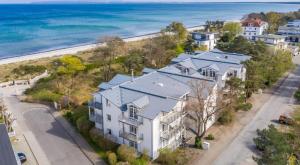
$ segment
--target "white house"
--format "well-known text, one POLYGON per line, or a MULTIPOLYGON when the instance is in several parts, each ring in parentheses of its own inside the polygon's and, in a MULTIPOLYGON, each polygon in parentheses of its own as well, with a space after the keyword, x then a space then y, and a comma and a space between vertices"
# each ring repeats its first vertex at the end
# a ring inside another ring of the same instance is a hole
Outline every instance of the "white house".
POLYGON ((266 35, 261 35, 255 36, 255 40, 258 41, 262 41, 266 43, 266 44, 277 45, 281 43, 284 43, 285 41, 285 37, 280 35, 268 34, 264 34, 266 35))
POLYGON ((267 28, 268 28, 268 23, 261 20, 261 19, 256 18, 254 19, 247 19, 243 21, 242 20, 242 25, 243 31, 242 36, 249 40, 255 40, 255 36, 260 35, 262 35, 267 28))
POLYGON ((286 41, 290 42, 294 42, 299 43, 300 41, 300 20, 295 20, 291 22, 288 22, 288 24, 284 26, 280 26, 278 29, 278 34, 281 35, 286 36, 286 41))
MULTIPOLYGON (((89 116, 91 121, 95 122, 95 126, 108 138, 119 144, 125 144, 135 148, 138 153, 147 150, 150 157, 154 159, 159 156, 159 149, 166 148, 176 149, 183 141, 186 136, 184 122, 185 114, 183 110, 186 104, 187 98, 191 96, 191 91, 190 82, 195 80, 207 83, 212 89, 216 90, 219 82, 215 77, 220 74, 221 80, 225 74, 226 79, 232 76, 237 76, 244 79, 244 70, 240 62, 250 58, 239 54, 225 53, 216 50, 215 52, 210 52, 200 53, 193 55, 184 54, 174 59, 171 64, 163 68, 157 70, 153 69, 144 69, 144 75, 137 77, 122 75, 116 75, 111 81, 99 84, 99 91, 93 94, 93 98, 89 105, 89 116)), ((214 115, 207 125, 208 129, 215 121, 214 115)), ((205 98, 215 97, 204 92, 205 98)))
POLYGON ((207 51, 213 50, 215 47, 217 42, 216 33, 202 32, 194 32, 192 33, 191 33, 196 45, 201 46, 201 45, 206 47, 207 49, 207 51))

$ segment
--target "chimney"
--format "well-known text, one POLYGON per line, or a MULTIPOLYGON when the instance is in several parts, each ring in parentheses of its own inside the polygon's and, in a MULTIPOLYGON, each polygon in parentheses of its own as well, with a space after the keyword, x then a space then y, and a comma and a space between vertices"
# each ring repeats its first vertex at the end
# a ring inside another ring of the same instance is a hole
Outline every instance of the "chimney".
POLYGON ((134 81, 134 71, 135 70, 131 69, 131 81, 134 81))

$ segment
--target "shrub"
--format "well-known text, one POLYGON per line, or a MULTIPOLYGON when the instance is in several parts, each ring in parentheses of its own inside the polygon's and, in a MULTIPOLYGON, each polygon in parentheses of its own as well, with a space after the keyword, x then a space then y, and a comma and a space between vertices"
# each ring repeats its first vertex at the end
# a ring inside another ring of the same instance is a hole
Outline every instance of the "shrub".
POLYGON ((232 122, 234 118, 234 113, 230 110, 226 110, 222 112, 221 113, 221 114, 218 120, 220 122, 218 123, 224 124, 228 124, 232 122))
POLYGON ((169 150, 171 149, 165 148, 160 150, 160 154, 158 158, 156 160, 157 163, 164 165, 183 165, 187 164, 188 158, 185 152, 186 151, 181 149, 177 149, 174 151, 169 150))
POLYGON ((73 113, 70 111, 68 111, 64 113, 64 117, 69 121, 72 122, 73 117, 73 113))
POLYGON ((297 90, 294 95, 294 98, 298 101, 300 101, 300 90, 297 90))
POLYGON ((45 71, 46 69, 46 67, 41 65, 20 65, 19 67, 12 70, 12 74, 13 72, 14 74, 23 76, 25 75, 37 73, 41 73, 45 71))
POLYGON ((195 147, 199 149, 202 149, 202 142, 200 137, 195 137, 195 147))
POLYGON ((116 150, 116 149, 118 146, 119 145, 103 137, 102 133, 96 128, 92 128, 89 132, 90 137, 94 143, 95 143, 101 148, 105 150, 116 150))
POLYGON ((244 103, 240 104, 237 108, 239 110, 247 111, 251 110, 252 106, 252 104, 250 103, 244 103))
POLYGON ((76 125, 79 131, 85 135, 89 135, 88 134, 90 130, 93 126, 92 122, 90 122, 86 116, 84 116, 80 117, 76 122, 76 125))
POLYGON ((52 91, 44 89, 40 90, 39 90, 32 93, 32 98, 35 100, 46 101, 48 102, 59 101, 61 97, 61 95, 54 93, 52 91))
POLYGON ((125 145, 121 145, 117 150, 117 152, 119 160, 131 163, 133 163, 137 157, 135 149, 131 147, 129 147, 125 145))
POLYGON ((114 165, 117 164, 117 157, 115 153, 113 152, 107 152, 107 158, 108 162, 110 165, 114 165))
POLYGON ((214 134, 208 134, 208 136, 204 138, 207 140, 214 140, 215 139, 213 135, 214 134))

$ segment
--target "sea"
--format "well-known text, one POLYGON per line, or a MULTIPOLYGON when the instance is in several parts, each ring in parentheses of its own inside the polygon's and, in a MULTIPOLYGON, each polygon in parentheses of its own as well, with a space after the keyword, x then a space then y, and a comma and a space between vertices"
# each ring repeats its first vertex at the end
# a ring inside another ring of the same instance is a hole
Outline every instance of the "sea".
POLYGON ((253 12, 262 12, 273 11, 280 12, 297 11, 300 7, 300 3, 204 3, 113 3, 109 4, 17 4, 12 4, 0 5, 0 59, 31 54, 40 52, 69 47, 94 43, 104 36, 110 36, 131 37, 160 31, 164 27, 173 21, 178 21, 183 23, 188 27, 204 24, 208 20, 238 20, 247 14, 253 12))

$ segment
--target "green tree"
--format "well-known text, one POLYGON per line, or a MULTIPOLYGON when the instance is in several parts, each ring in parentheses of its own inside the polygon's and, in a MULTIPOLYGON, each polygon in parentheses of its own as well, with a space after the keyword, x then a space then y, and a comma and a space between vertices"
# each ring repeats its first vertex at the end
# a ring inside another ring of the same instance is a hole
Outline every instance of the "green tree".
POLYGON ((127 57, 124 61, 123 64, 126 69, 128 73, 132 70, 136 71, 137 72, 138 72, 143 68, 144 64, 144 58, 143 58, 141 50, 133 50, 131 51, 130 51, 128 56, 127 57))
POLYGON ((223 30, 224 32, 229 34, 229 36, 232 36, 228 38, 230 38, 234 37, 238 35, 242 32, 242 28, 240 24, 241 23, 235 22, 227 22, 229 23, 225 23, 223 27, 223 30))
POLYGON ((281 25, 281 23, 282 15, 278 13, 274 12, 268 12, 266 15, 266 19, 269 24, 268 32, 271 33, 276 33, 278 29, 279 25, 281 25))
POLYGON ((175 37, 177 41, 177 43, 179 43, 186 40, 187 35, 188 33, 186 29, 182 23, 178 22, 172 22, 171 24, 166 27, 166 28, 162 30, 163 34, 165 32, 169 32, 174 33, 175 37))
POLYGON ((56 68, 56 75, 58 75, 57 84, 58 89, 60 85, 67 86, 67 91, 68 101, 68 105, 69 103, 70 96, 74 86, 74 80, 77 74, 85 69, 85 66, 83 62, 79 57, 75 56, 67 55, 68 56, 64 56, 53 62, 56 68), (66 85, 69 83, 67 81, 63 81, 65 78, 65 76, 69 76, 71 78, 71 82, 70 85, 66 85))
POLYGON ((137 157, 135 149, 131 147, 129 147, 125 145, 121 145, 117 150, 117 153, 119 160, 126 162, 133 163, 137 157))
POLYGON ((254 157, 254 160, 260 165, 269 164, 278 165, 287 164, 289 159, 292 154, 293 156, 293 150, 289 142, 290 137, 289 134, 280 132, 276 129, 274 125, 268 125, 270 126, 266 129, 261 130, 257 130, 257 137, 253 139, 256 146, 261 152, 261 156, 259 157, 254 157))

